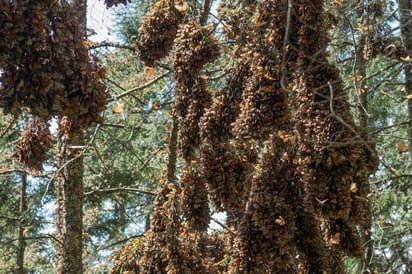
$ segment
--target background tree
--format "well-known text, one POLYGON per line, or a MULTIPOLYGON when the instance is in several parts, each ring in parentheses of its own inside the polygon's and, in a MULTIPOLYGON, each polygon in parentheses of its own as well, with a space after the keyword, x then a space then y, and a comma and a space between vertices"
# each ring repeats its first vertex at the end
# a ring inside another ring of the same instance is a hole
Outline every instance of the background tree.
MULTIPOLYGON (((88 108, 88 99, 81 99, 80 112, 75 103, 80 93, 66 94, 60 85, 59 67, 77 67, 61 59, 44 59, 50 47, 57 52, 60 28, 70 12, 52 5, 49 9, 40 8, 43 2, 29 4, 20 1, 14 17, 9 16, 9 9, 16 9, 16 1, 2 1, 0 12, 0 33, 15 44, 0 43, 0 65, 1 69, 0 103, 12 116, 2 116, 5 122, 1 127, 2 154, 13 154, 32 168, 24 170, 8 157, 2 161, 1 195, 8 200, 0 208, 2 271, 11 272, 21 263, 21 243, 26 242, 24 267, 28 270, 53 274, 53 258, 63 241, 64 226, 59 226, 58 212, 64 218, 64 208, 54 214, 51 209, 64 199, 64 189, 58 174, 68 167, 62 159, 69 154, 59 153, 72 149, 83 157, 84 171, 80 179, 84 182, 83 220, 83 229, 76 234, 84 244, 82 260, 88 272, 108 271, 107 253, 132 238, 114 254, 114 272, 132 271, 146 273, 171 271, 204 273, 277 271, 289 273, 324 270, 336 273, 369 273, 378 272, 405 273, 410 269, 410 223, 409 158, 407 70, 410 63, 405 35, 400 35, 408 26, 409 4, 391 1, 327 1, 322 9, 321 1, 221 1, 218 9, 215 1, 137 1, 118 8, 118 21, 121 42, 91 43, 79 35, 67 50, 76 49, 78 60, 87 46, 107 64, 106 82, 109 86, 108 107, 97 127, 84 131, 84 144, 67 147, 66 138, 75 134, 67 128, 74 120, 94 120, 77 114, 88 108), (28 209, 24 213, 19 206, 22 175, 40 168, 47 158, 46 170, 27 177, 28 209), (22 14, 39 26, 53 17, 53 35, 48 37, 22 22, 22 14), (59 134, 46 131, 50 104, 64 123, 59 134), (368 185, 366 179, 376 164, 370 137, 375 140, 381 167, 368 185), (222 230, 211 230, 215 211, 224 212, 227 220, 219 222, 222 230), (58 137, 64 142, 52 152, 57 156, 49 159, 45 153, 58 137), (10 28, 16 26, 18 37, 30 32, 32 39, 14 39, 10 28), (47 96, 26 101, 31 88, 47 96), (20 112, 20 103, 39 117, 33 119, 20 112), (325 36, 324 25, 331 25, 330 43, 325 36), (368 198, 372 203, 372 216, 368 208, 368 198), (17 145, 17 153, 11 151, 13 143, 17 145), (24 137, 16 141, 21 130, 24 137)), ((109 8, 127 1, 105 1, 109 8)), ((69 35, 64 44, 73 38, 69 35)))

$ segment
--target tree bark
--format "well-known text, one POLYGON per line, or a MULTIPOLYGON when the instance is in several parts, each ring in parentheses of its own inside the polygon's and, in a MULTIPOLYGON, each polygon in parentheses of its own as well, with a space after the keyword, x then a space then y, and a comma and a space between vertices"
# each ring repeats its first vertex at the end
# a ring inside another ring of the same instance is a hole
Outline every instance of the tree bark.
MULTIPOLYGON (((82 151, 81 149, 85 144, 83 132, 80 132, 79 134, 67 140, 65 144, 66 146, 64 151, 63 160, 64 167, 63 172, 64 221, 62 263, 62 274, 79 274, 83 273, 82 255, 83 251, 83 212, 84 186, 83 182, 84 166, 82 151)), ((71 4, 71 8, 75 11, 77 22, 80 28, 79 31, 86 32, 87 0, 74 0, 71 4)))
MULTIPOLYGON (((411 52, 412 48, 412 17, 411 13, 412 5, 412 0, 398 0, 399 11, 400 19, 401 41, 403 46, 407 52, 411 52)), ((405 91, 407 95, 412 95, 412 62, 408 58, 404 65, 405 87, 405 91)), ((408 113, 409 123, 408 128, 409 146, 412 150, 412 99, 408 99, 408 113)))
MULTIPOLYGON (((55 220, 54 219, 56 229, 55 236, 57 240, 61 243, 63 243, 63 237, 65 225, 64 223, 65 219, 64 214, 64 192, 63 185, 64 181, 62 176, 58 176, 54 183, 55 191, 56 207, 55 211, 56 215, 55 220)), ((56 272, 61 273, 63 261, 63 246, 57 242, 55 244, 55 256, 54 260, 56 265, 56 272)), ((64 159, 59 159, 62 164, 64 159)), ((59 149, 57 153, 62 153, 59 149)))
POLYGON ((20 214, 19 229, 18 240, 18 244, 16 268, 16 274, 23 274, 25 273, 24 268, 24 257, 26 245, 25 236, 26 223, 25 221, 27 206, 27 174, 28 173, 24 172, 21 175, 21 182, 20 205, 20 209, 19 207, 20 214))
POLYGON ((82 259, 83 245, 82 239, 83 227, 83 195, 84 191, 83 180, 83 171, 84 171, 82 151, 71 147, 83 147, 84 143, 84 137, 81 132, 79 135, 72 138, 67 141, 67 146, 64 157, 63 180, 64 196, 64 224, 65 226, 63 234, 63 260, 62 273, 78 274, 83 273, 82 259))

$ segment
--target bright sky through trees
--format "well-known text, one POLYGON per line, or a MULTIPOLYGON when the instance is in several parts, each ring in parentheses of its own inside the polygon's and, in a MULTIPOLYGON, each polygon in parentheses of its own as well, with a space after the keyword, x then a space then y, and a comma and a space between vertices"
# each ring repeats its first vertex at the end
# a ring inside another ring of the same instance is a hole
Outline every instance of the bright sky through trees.
POLYGON ((112 23, 112 19, 111 10, 107 9, 104 4, 104 1, 98 0, 89 0, 88 3, 88 19, 87 17, 88 27, 96 33, 88 38, 94 41, 112 41, 117 38, 109 33, 109 28, 112 23))

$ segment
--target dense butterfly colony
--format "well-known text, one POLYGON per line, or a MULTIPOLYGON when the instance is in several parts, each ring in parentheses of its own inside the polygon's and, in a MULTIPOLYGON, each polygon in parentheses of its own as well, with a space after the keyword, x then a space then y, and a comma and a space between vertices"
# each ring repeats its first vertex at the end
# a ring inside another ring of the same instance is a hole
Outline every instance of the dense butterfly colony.
POLYGON ((176 12, 171 2, 158 1, 148 14, 140 31, 144 38, 138 43, 144 62, 151 64, 168 53, 174 40, 174 63, 176 102, 175 110, 179 128, 179 151, 185 162, 179 183, 163 183, 156 199, 151 227, 145 238, 131 242, 116 253, 113 273, 119 273, 120 269, 141 273, 344 273, 343 255, 362 256, 363 250, 359 228, 367 224, 370 218, 369 191, 368 177, 377 170, 378 161, 372 140, 354 123, 337 69, 328 63, 326 49, 328 43, 326 18, 322 1, 296 0, 291 7, 286 0, 264 0, 242 11, 232 3, 220 6, 221 18, 225 17, 224 11, 235 10, 233 20, 225 21, 224 37, 237 44, 230 54, 236 61, 227 78, 225 86, 213 96, 207 89, 207 83, 200 73, 204 65, 218 58, 219 48, 211 26, 200 26, 188 16, 173 20, 167 17, 176 12), (227 231, 211 233, 207 231, 210 220, 209 203, 216 209, 227 213, 227 231), (165 20, 172 21, 177 25, 168 27, 163 37, 158 25, 165 20), (155 46, 154 40, 148 41, 149 30, 154 30, 153 39, 166 41, 166 47, 155 46), (157 14, 165 14, 164 18, 156 19, 157 14), (166 51, 159 54, 159 48, 166 51))
POLYGON ((155 61, 165 57, 169 52, 173 46, 173 42, 176 36, 179 24, 184 20, 184 13, 177 10, 174 6, 164 1, 158 1, 154 4, 153 4, 143 20, 139 29, 140 38, 137 44, 138 51, 140 60, 147 66, 153 66, 155 61))
MULTIPOLYGON (((342 255, 362 256, 363 250, 358 228, 367 224, 370 217, 368 176, 375 172, 378 162, 373 142, 354 123, 337 69, 328 63, 325 49, 328 43, 323 1, 296 0, 291 7, 286 0, 263 0, 242 10, 234 4, 221 5, 221 18, 227 18, 222 36, 236 45, 230 55, 236 62, 227 77, 225 86, 212 95, 201 72, 204 66, 222 55, 218 41, 213 33, 216 25, 200 26, 181 6, 181 2, 160 0, 152 5, 139 30, 138 50, 140 59, 149 67, 172 51, 175 83, 175 114, 178 125, 178 145, 184 166, 178 183, 163 180, 154 205, 151 228, 143 239, 130 242, 115 255, 114 273, 126 270, 139 273, 344 273, 342 255), (227 231, 208 232, 210 217, 209 203, 217 210, 227 212, 227 231), (236 10, 233 15, 225 15, 229 10, 236 10)), ((104 70, 88 52, 87 43, 73 11, 57 0, 30 1, 2 1, 0 8, 0 65, 1 69, 0 104, 6 114, 18 115, 25 108, 35 117, 28 125, 17 145, 16 158, 31 169, 40 170, 51 139, 47 119, 60 116, 62 134, 68 138, 93 123, 101 121, 100 112, 104 109, 107 97, 103 83, 104 70)), ((104 1, 108 7, 128 1, 104 1)))
POLYGON ((102 120, 100 114, 105 108, 107 96, 106 88, 101 80, 105 75, 105 71, 96 58, 90 55, 88 50, 84 32, 73 10, 64 1, 52 0, 41 0, 37 1, 21 0, 17 1, 1 0, 0 6, 0 66, 2 70, 0 92, 0 106, 5 114, 19 115, 25 109, 36 118, 27 125, 27 129, 17 145, 16 158, 30 169, 41 170, 47 149, 40 149, 38 145, 33 145, 32 141, 45 147, 49 146, 50 137, 49 128, 46 121, 53 117, 61 117, 61 132, 66 139, 75 135, 82 129, 102 120))

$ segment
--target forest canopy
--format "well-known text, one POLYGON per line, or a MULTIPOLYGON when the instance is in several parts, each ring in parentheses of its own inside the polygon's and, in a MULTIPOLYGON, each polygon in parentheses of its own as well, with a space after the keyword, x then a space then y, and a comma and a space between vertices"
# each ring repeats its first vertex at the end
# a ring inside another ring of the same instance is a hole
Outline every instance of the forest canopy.
POLYGON ((130 1, 102 1, 114 15, 116 25, 113 30, 119 37, 114 41, 90 41, 93 31, 87 25, 87 1, 27 0, 0 1, 0 138, 0 198, 0 272, 11 273, 204 273, 407 273, 412 270, 411 216, 412 76, 412 4, 409 0, 387 1, 266 0, 248 1, 130 1))

